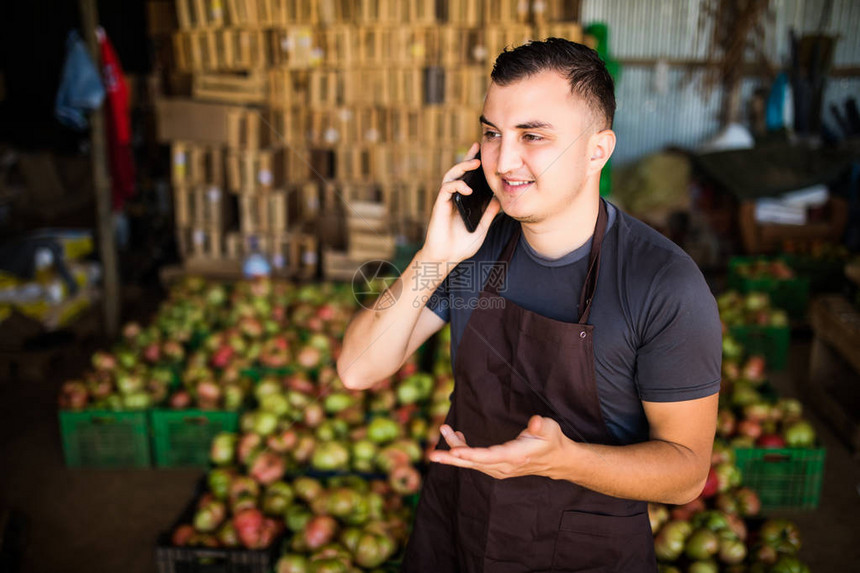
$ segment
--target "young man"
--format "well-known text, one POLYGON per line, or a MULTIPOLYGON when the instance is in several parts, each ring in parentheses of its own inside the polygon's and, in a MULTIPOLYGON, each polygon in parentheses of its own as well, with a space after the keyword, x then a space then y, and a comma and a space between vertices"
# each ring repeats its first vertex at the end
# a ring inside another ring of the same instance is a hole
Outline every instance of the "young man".
POLYGON ((709 468, 720 376, 721 336, 716 304, 697 266, 679 247, 599 198, 599 177, 616 144, 611 129, 615 106, 613 81, 594 51, 566 40, 550 39, 506 51, 496 60, 482 115, 481 166, 495 195, 475 233, 468 233, 450 197, 471 191, 459 178, 480 163, 470 158, 447 172, 432 213, 424 246, 393 288, 396 303, 359 314, 348 329, 337 370, 348 388, 366 388, 392 373, 433 333, 451 321, 455 389, 439 449, 433 453, 404 567, 407 572, 656 571, 646 500, 682 504, 700 494, 709 468))

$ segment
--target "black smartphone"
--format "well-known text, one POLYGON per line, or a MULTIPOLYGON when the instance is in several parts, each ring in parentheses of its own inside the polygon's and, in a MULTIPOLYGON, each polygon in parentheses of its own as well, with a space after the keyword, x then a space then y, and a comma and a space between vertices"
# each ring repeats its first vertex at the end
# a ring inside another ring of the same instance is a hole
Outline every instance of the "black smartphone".
MULTIPOLYGON (((467 171, 461 179, 472 189, 471 195, 464 195, 454 192, 453 199, 468 231, 473 233, 479 224, 483 214, 494 195, 486 180, 482 166, 478 166, 475 170, 467 171)), ((477 153, 476 159, 480 159, 480 152, 477 153)))

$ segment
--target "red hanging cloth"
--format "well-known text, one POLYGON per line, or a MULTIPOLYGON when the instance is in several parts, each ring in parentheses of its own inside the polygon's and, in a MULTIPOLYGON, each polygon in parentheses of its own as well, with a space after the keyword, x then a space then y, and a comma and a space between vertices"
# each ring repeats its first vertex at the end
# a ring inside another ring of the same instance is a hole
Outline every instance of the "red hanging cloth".
POLYGON ((114 211, 121 211, 126 200, 134 196, 136 171, 131 146, 131 128, 128 89, 120 61, 111 43, 103 29, 99 28, 98 35, 101 54, 102 72, 106 95, 106 131, 112 188, 113 207, 114 211))

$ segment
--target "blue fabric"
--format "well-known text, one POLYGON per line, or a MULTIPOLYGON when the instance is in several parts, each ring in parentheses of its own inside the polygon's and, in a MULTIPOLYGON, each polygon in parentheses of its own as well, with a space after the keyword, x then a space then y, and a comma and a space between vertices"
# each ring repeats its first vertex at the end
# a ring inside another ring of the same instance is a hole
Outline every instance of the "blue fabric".
POLYGON ((784 117, 785 101, 789 87, 788 77, 786 73, 782 72, 777 77, 773 83, 770 92, 766 105, 766 127, 768 131, 777 131, 785 127, 784 117))
POLYGON ((63 125, 81 131, 85 130, 88 126, 88 120, 86 114, 100 107, 105 97, 105 92, 99 72, 90 55, 84 42, 78 33, 73 30, 68 35, 66 45, 66 59, 64 63, 60 84, 55 104, 55 116, 63 125))

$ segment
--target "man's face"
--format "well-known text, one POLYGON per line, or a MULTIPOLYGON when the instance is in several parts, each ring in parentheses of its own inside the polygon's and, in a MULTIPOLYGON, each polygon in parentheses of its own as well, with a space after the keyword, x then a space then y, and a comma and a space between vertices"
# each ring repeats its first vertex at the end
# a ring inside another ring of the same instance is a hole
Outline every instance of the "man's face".
POLYGON ((491 83, 485 100, 482 117, 483 136, 481 146, 482 165, 489 184, 507 215, 526 223, 537 223, 554 216, 562 217, 580 193, 587 176, 590 135, 597 131, 597 125, 583 100, 571 94, 568 81, 556 71, 545 71, 506 86, 491 83))

